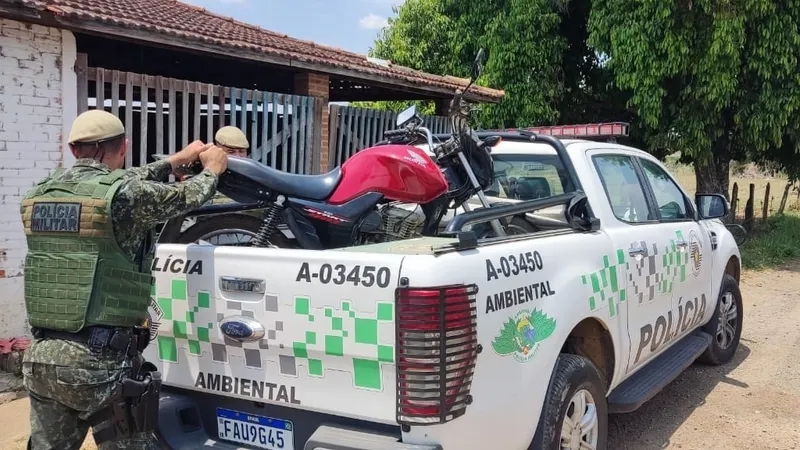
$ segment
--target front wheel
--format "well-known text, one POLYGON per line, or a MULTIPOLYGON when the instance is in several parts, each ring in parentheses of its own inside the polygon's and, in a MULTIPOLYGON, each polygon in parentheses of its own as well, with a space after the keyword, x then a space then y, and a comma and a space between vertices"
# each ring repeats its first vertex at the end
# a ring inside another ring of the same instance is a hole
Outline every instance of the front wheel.
MULTIPOLYGON (((501 223, 507 236, 522 235, 534 233, 537 231, 536 227, 523 217, 516 216, 507 222, 501 219, 501 223)), ((496 237, 494 231, 489 223, 480 223, 472 228, 476 231, 478 239, 482 239, 496 237)))
POLYGON ((605 450, 607 445, 608 423, 608 413, 604 385, 597 369, 587 358, 569 354, 560 354, 557 360, 550 382, 535 435, 528 450, 605 450))
POLYGON ((738 347, 742 330, 742 299, 737 280, 728 274, 724 274, 715 312, 711 320, 703 327, 704 331, 713 337, 711 344, 699 358, 699 362, 711 365, 721 365, 731 361, 738 347))

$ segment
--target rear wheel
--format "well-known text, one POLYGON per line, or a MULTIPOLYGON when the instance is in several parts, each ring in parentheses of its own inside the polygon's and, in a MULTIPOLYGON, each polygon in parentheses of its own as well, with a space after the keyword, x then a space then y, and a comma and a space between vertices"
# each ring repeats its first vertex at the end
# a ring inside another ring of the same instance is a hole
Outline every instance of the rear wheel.
MULTIPOLYGON (((257 217, 241 214, 228 214, 203 219, 198 221, 181 233, 177 243, 184 244, 198 243, 200 242, 223 246, 254 246, 254 240, 261 226, 262 220, 257 217)), ((277 248, 299 248, 294 242, 286 238, 280 231, 275 231, 268 241, 277 248)))
POLYGON ((557 360, 550 382, 535 435, 528 450, 605 450, 607 445, 608 423, 608 413, 604 385, 597 369, 587 358, 570 354, 560 354, 557 360))

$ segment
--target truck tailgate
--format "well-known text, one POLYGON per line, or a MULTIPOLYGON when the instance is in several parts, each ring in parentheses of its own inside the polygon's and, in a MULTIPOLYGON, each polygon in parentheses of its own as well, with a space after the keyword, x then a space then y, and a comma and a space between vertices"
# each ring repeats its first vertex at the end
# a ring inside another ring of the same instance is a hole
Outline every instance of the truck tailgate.
POLYGON ((238 249, 234 247, 163 245, 158 247, 153 264, 154 284, 148 318, 152 340, 144 356, 162 370, 165 384, 229 397, 281 405, 383 423, 395 423, 396 405, 394 297, 403 255, 369 254, 367 261, 364 253, 273 249, 238 249))

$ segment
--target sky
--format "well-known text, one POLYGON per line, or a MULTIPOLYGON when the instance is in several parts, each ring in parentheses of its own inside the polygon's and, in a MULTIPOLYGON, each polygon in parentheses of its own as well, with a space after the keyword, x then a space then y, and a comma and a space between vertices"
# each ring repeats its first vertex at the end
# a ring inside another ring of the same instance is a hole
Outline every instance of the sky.
POLYGON ((293 37, 343 49, 357 53, 366 54, 374 42, 381 28, 387 24, 387 18, 393 15, 392 6, 402 4, 404 0, 181 0, 181 1, 202 7, 219 14, 232 17, 238 20, 293 37))

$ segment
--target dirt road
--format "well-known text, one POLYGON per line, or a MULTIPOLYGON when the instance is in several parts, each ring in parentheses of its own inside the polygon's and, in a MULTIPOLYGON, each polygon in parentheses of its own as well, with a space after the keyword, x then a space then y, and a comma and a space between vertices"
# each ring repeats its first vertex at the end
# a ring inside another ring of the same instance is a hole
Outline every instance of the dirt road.
POLYGON ((800 301, 800 261, 778 270, 744 273, 741 285, 744 303, 744 316, 742 341, 734 360, 726 366, 716 367, 694 365, 660 393, 636 412, 611 417, 609 450, 685 449, 694 450, 771 450, 800 449, 800 301))
MULTIPOLYGON (((685 449, 690 450, 773 450, 800 449, 800 303, 797 299, 800 288, 800 261, 778 270, 745 273, 742 282, 744 301, 744 330, 741 344, 734 361, 721 368, 694 365, 662 392, 636 412, 611 417, 609 450, 685 449)), ((24 450, 28 433, 28 400, 18 400, 0 406, 0 449, 24 450)), ((88 444, 83 449, 94 449, 94 445, 88 444)))

